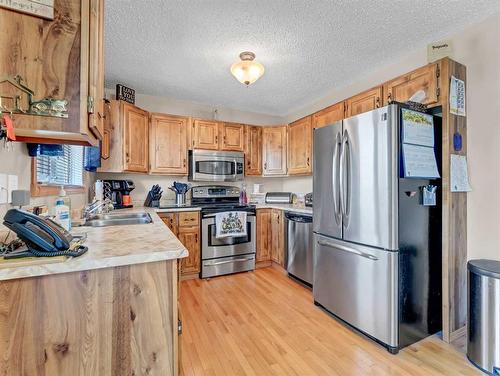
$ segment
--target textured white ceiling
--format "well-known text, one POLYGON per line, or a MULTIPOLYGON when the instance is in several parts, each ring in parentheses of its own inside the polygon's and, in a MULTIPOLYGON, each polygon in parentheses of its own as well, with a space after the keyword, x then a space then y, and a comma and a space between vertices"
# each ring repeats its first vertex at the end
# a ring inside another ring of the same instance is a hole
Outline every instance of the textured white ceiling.
POLYGON ((107 87, 112 87, 117 83, 127 84, 141 93, 168 97, 255 112, 283 116, 300 106, 318 99, 333 88, 348 84, 361 74, 384 65, 393 58, 437 40, 500 9, 500 0, 338 0, 334 1, 318 0, 255 0, 251 1, 231 0, 105 0, 105 74, 107 87), (239 53, 245 50, 254 51, 266 70, 265 75, 248 89, 231 76, 229 68, 238 58, 239 53))

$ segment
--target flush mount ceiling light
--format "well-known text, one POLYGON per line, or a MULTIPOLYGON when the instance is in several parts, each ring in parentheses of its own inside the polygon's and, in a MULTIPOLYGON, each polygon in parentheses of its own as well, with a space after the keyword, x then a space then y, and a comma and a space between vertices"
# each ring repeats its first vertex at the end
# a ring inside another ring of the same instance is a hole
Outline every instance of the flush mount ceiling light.
POLYGON ((232 64, 231 68, 231 72, 236 79, 247 86, 248 86, 258 80, 264 73, 264 69, 263 65, 256 61, 254 61, 255 57, 255 53, 246 51, 239 54, 241 61, 236 63, 232 64))

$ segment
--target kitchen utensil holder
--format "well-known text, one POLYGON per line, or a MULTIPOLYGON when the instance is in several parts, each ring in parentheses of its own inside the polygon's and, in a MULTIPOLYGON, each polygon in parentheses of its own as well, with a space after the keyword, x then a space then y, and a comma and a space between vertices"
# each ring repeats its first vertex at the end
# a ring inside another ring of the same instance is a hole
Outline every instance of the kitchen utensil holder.
POLYGON ((176 193, 175 203, 177 206, 184 205, 186 201, 186 194, 184 193, 176 193))

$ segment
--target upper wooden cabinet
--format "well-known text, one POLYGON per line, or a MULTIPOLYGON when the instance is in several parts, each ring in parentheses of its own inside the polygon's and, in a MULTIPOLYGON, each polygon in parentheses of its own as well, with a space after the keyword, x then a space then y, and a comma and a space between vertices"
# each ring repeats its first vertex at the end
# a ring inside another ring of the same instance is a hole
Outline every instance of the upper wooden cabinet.
POLYGON ((124 140, 125 162, 124 170, 131 172, 148 172, 148 157, 149 153, 148 144, 149 139, 148 124, 148 112, 126 102, 122 102, 122 119, 124 131, 124 140))
POLYGON ((439 68, 439 63, 433 63, 413 71, 388 82, 384 84, 384 88, 385 98, 384 103, 386 104, 392 101, 405 102, 409 100, 413 95, 419 91, 423 91, 425 94, 424 104, 429 105, 437 104, 439 100, 439 89, 438 84, 440 71, 439 68))
POLYGON ((90 0, 89 35, 89 68, 88 105, 89 115, 88 124, 89 128, 96 138, 101 139, 104 137, 104 52, 103 44, 104 26, 104 0, 90 0))
POLYGON ((287 126, 279 126, 275 127, 263 127, 263 176, 273 176, 286 175, 287 171, 287 126))
POLYGON ((150 124, 150 139, 149 143, 150 153, 150 172, 155 173, 169 175, 187 175, 187 130, 189 126, 189 118, 162 114, 152 114, 150 124))
MULTIPOLYGON (((103 13, 102 0, 83 1, 79 0, 54 0, 54 20, 47 20, 0 7, 0 24, 2 28, 0 35, 0 45, 2 49, 0 56, 0 78, 19 76, 23 78, 22 83, 34 92, 33 100, 38 101, 44 98, 67 100, 68 118, 60 118, 20 114, 14 114, 13 118, 17 141, 38 142, 65 143, 87 145, 98 145, 98 139, 102 137, 102 120, 98 116, 103 114, 100 101, 103 91, 103 75, 102 27, 103 13)), ((11 84, 4 81, 0 86, 0 93, 4 96, 15 97, 21 95, 21 108, 28 109, 27 96, 11 84)), ((9 108, 15 107, 12 99, 3 98, 2 104, 9 108)))
POLYGON ((234 151, 244 151, 245 141, 245 126, 242 124, 232 123, 228 123, 226 122, 221 124, 220 129, 221 127, 222 144, 221 142, 220 148, 221 150, 234 151))
POLYGON ((262 132, 263 128, 259 126, 247 126, 246 129, 245 156, 246 162, 245 171, 245 175, 250 176, 258 176, 262 175, 262 132))
POLYGON ((306 175, 312 173, 312 117, 308 116, 288 125, 288 140, 287 145, 288 163, 287 167, 289 175, 306 175))
POLYGON ((343 101, 317 112, 312 115, 312 123, 313 129, 320 128, 325 126, 330 125, 338 121, 343 119, 345 114, 345 102, 343 101))
POLYGON ((382 101, 382 97, 383 89, 381 85, 356 95, 350 98, 345 101, 346 105, 346 117, 349 117, 381 107, 382 101))
POLYGON ((100 172, 148 172, 149 164, 149 116, 148 112, 126 102, 113 100, 110 104, 110 111, 109 124, 106 120, 106 128, 110 130, 109 157, 106 159, 102 158, 100 172))
POLYGON ((194 119, 192 126, 192 131, 191 135, 192 139, 192 147, 196 149, 219 150, 219 123, 216 121, 205 120, 199 119, 194 119))

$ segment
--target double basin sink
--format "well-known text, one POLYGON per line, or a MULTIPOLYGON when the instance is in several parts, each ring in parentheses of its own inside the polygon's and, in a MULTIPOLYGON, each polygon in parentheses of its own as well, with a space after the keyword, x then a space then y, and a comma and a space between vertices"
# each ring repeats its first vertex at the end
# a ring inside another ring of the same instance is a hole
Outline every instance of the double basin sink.
POLYGON ((123 213, 99 214, 94 216, 90 218, 85 222, 84 226, 95 227, 117 226, 122 225, 147 224, 152 223, 152 219, 149 213, 141 212, 136 213, 123 213))

